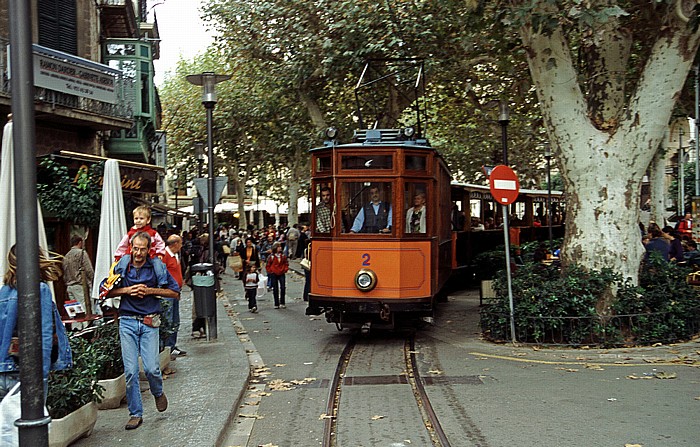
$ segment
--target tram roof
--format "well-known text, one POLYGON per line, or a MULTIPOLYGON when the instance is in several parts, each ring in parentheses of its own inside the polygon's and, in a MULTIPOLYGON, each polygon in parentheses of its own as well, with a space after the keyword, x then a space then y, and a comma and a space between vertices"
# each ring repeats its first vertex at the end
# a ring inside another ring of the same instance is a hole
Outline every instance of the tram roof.
MULTIPOLYGON (((462 187, 466 189, 475 190, 490 193, 490 187, 485 185, 479 185, 475 184, 452 181, 451 184, 453 186, 457 186, 462 187)), ((533 189, 529 189, 521 188, 519 193, 526 194, 532 196, 547 196, 550 192, 547 190, 533 189)), ((564 192, 556 190, 552 190, 550 195, 560 198, 564 198, 564 192)))
POLYGON ((353 142, 338 144, 336 140, 330 138, 324 142, 323 146, 310 149, 310 152, 325 150, 331 148, 360 148, 395 147, 399 146, 407 148, 433 151, 438 152, 429 143, 427 139, 413 134, 408 135, 407 130, 413 128, 407 128, 403 129, 377 129, 355 130, 353 136, 353 142))

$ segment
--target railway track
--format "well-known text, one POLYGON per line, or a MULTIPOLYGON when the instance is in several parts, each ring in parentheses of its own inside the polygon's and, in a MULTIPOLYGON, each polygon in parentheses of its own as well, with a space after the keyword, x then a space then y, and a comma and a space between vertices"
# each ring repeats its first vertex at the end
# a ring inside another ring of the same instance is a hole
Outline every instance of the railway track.
MULTIPOLYGON (((340 357, 332 380, 330 384, 326 410, 326 417, 322 447, 341 447, 338 438, 339 420, 352 417, 351 410, 344 412, 341 400, 341 396, 345 387, 355 382, 371 383, 374 378, 376 383, 378 376, 365 376, 363 382, 361 377, 351 377, 347 374, 349 367, 356 362, 367 365, 371 363, 372 357, 364 359, 356 353, 358 346, 365 346, 372 341, 356 336, 352 336, 346 345, 340 357), (354 358, 354 354, 359 358, 354 358)), ((390 384, 410 384, 412 391, 413 403, 408 403, 404 400, 405 406, 415 406, 414 410, 420 415, 425 432, 419 436, 427 437, 434 447, 450 447, 450 443, 433 408, 426 390, 417 365, 415 346, 415 333, 409 333, 403 341, 402 354, 403 361, 402 370, 390 384)), ((389 358, 393 354, 383 355, 384 359, 389 358)), ((395 369, 397 365, 390 365, 395 369)))

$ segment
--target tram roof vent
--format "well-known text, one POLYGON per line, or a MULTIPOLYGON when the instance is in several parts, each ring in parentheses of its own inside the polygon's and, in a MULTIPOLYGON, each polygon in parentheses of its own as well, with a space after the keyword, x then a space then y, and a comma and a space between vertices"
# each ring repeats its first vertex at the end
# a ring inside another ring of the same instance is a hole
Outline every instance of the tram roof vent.
POLYGON ((402 129, 369 129, 365 130, 354 130, 353 139, 356 142, 368 144, 386 142, 401 142, 409 140, 405 135, 402 129))

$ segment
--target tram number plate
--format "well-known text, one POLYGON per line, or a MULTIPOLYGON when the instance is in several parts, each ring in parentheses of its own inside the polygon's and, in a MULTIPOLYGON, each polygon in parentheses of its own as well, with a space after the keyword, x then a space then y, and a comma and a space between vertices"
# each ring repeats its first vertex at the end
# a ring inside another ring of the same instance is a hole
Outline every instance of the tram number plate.
POLYGON ((362 266, 370 266, 370 254, 368 253, 363 253, 362 256, 362 266))

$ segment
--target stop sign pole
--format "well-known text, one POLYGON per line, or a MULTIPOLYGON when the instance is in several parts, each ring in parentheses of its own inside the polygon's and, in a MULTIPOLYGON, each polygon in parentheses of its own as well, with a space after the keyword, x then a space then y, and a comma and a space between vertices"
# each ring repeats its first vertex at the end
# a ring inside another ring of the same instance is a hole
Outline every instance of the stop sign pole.
POLYGON ((510 320, 511 338, 513 343, 517 343, 515 330, 514 311, 510 254, 509 225, 509 220, 508 205, 512 204, 517 199, 519 192, 519 183, 516 175, 510 167, 503 165, 497 165, 491 172, 489 178, 490 191, 494 199, 502 205, 502 209, 504 225, 504 231, 505 251, 507 279, 510 313, 510 320))

